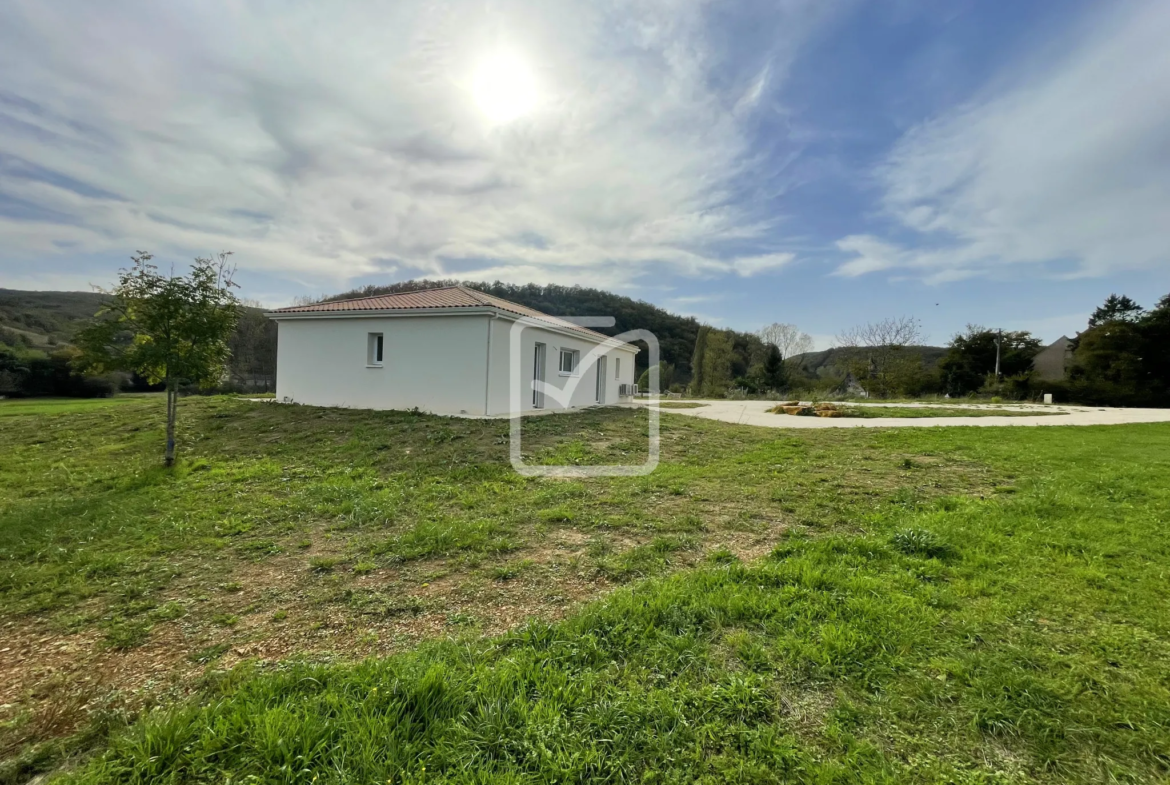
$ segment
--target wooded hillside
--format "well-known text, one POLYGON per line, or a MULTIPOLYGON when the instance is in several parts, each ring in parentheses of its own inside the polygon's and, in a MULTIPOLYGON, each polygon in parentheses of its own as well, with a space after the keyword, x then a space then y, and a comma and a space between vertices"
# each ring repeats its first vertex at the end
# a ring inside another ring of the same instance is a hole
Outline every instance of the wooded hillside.
MULTIPOLYGON (((674 366, 673 381, 685 385, 692 377, 691 362, 700 325, 696 319, 671 313, 653 304, 594 288, 575 286, 474 282, 420 279, 383 286, 368 286, 325 298, 335 300, 420 290, 460 284, 556 316, 614 316, 614 328, 595 328, 600 332, 612 336, 631 329, 648 329, 659 339, 662 361, 674 366)), ((752 335, 727 331, 734 336, 738 356, 733 369, 742 374, 750 362, 749 345, 760 341, 752 335)), ((639 373, 646 368, 647 357, 644 351, 639 355, 637 365, 639 373)))

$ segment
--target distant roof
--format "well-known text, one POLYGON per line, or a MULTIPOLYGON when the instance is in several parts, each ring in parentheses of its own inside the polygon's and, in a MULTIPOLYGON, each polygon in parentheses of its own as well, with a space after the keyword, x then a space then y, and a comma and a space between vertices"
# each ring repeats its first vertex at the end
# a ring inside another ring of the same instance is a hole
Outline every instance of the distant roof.
POLYGON ((1033 367, 1040 379, 1047 380, 1059 380, 1064 378, 1072 361, 1072 341, 1064 335, 1048 346, 1041 349, 1032 359, 1033 367))
POLYGON ((381 311, 487 307, 540 320, 561 328, 603 339, 608 336, 557 317, 548 315, 531 308, 463 286, 458 285, 423 290, 330 301, 287 307, 267 312, 273 314, 352 313, 366 311, 381 311))

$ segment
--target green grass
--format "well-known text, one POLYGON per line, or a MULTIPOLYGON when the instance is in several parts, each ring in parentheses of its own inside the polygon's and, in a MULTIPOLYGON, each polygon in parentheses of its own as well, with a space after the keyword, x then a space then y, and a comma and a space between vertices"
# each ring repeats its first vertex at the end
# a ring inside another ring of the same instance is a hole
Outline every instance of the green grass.
MULTIPOLYGON (((1066 413, 1059 411, 1045 411, 993 408, 921 407, 853 406, 836 404, 832 407, 840 413, 837 417, 874 419, 893 418, 910 418, 989 417, 1058 416, 1066 413)), ((789 415, 780 404, 767 410, 771 413, 790 416, 816 416, 813 412, 813 407, 806 405, 801 407, 805 414, 789 415)))
POLYGON ((1059 416, 1064 412, 993 408, 917 407, 851 406, 842 406, 843 416, 851 418, 924 418, 947 417, 984 417, 1059 416))
POLYGON ((23 416, 65 414, 105 408, 124 404, 152 396, 150 394, 133 394, 104 398, 78 399, 44 398, 0 399, 0 417, 23 415, 23 416))
MULTIPOLYGON (((172 662, 177 691, 123 685, 108 696, 22 672, 0 732, 7 781, 18 781, 88 748, 99 754, 69 776, 78 783, 259 780, 273 782, 1162 782, 1170 775, 1170 611, 1164 597, 1170 569, 1170 427, 1163 425, 1028 429, 842 429, 779 433, 690 418, 663 421, 663 465, 649 477, 567 481, 517 477, 507 466, 507 423, 251 404, 231 399, 183 400, 179 471, 158 470, 160 413, 153 400, 55 417, 12 417, 2 426, 11 446, 0 452, 0 620, 12 645, 51 657, 57 645, 101 637, 107 645, 72 656, 91 669, 172 662), (557 622, 574 600, 601 597, 557 622)), ((525 422, 525 451, 549 462, 637 462, 643 411, 593 411, 525 422)))

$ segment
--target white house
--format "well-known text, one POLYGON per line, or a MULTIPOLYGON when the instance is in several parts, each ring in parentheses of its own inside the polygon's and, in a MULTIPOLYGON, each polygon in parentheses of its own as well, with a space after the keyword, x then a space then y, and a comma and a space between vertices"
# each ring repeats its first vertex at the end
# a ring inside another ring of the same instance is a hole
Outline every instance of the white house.
POLYGON ((276 399, 311 405, 380 409, 413 409, 448 415, 508 415, 517 400, 521 411, 613 404, 633 389, 636 346, 616 341, 584 327, 460 285, 434 289, 288 307, 267 313, 278 325, 276 399), (544 381, 544 394, 533 381, 544 381), (599 359, 588 362, 592 351, 599 359))

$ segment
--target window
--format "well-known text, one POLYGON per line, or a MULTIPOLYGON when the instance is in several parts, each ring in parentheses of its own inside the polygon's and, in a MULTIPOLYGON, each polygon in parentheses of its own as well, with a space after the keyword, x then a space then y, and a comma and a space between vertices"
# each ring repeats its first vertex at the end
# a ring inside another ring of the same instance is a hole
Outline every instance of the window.
POLYGON ((369 333, 367 345, 367 367, 381 367, 383 364, 383 355, 384 341, 382 333, 369 333))
POLYGON ((620 379, 620 363, 621 357, 615 357, 615 380, 620 379))
POLYGON ((575 374, 577 372, 579 359, 579 351, 566 349, 560 349, 559 371, 560 375, 566 376, 575 374))

